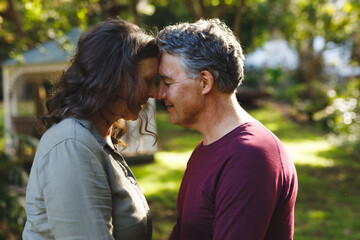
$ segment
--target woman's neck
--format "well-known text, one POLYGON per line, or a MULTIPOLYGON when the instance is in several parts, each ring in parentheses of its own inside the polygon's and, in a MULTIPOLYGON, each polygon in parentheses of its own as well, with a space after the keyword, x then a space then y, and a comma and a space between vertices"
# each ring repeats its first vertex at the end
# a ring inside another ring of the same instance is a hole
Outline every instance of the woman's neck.
POLYGON ((99 113, 96 113, 91 116, 90 117, 91 120, 99 133, 104 139, 107 143, 109 145, 113 148, 114 147, 111 139, 112 127, 112 123, 108 121, 99 113))

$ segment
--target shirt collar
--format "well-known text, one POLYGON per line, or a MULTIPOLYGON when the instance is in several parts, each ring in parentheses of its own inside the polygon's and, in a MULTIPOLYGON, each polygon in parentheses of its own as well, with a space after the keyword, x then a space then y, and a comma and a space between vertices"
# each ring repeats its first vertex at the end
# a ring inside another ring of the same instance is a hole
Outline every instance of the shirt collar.
POLYGON ((91 120, 87 119, 74 118, 75 120, 75 121, 79 122, 82 126, 89 130, 99 143, 102 146, 108 145, 103 137, 100 135, 95 126, 92 122, 91 120))
POLYGON ((74 117, 75 121, 79 122, 82 126, 89 130, 96 139, 101 146, 105 148, 106 147, 107 147, 112 150, 118 152, 118 141, 116 138, 112 137, 111 136, 111 140, 115 149, 114 149, 108 145, 104 138, 100 135, 92 121, 88 119, 80 118, 75 118, 74 117))

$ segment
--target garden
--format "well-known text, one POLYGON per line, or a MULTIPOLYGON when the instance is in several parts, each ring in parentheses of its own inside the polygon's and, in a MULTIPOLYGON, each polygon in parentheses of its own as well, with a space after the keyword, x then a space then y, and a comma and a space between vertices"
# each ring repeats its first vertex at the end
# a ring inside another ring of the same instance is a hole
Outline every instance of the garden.
MULTIPOLYGON (((26 218, 24 207, 24 190, 26 186, 31 159, 19 157, 9 157, 5 152, 5 138, 4 105, 14 99, 13 89, 6 82, 11 74, 17 75, 14 67, 26 66, 27 59, 23 54, 34 48, 41 53, 47 50, 42 43, 49 41, 56 44, 69 55, 74 48, 68 33, 75 29, 82 31, 109 17, 118 17, 134 23, 155 34, 166 25, 203 18, 218 18, 229 26, 239 40, 246 55, 245 68, 245 79, 237 95, 239 102, 249 113, 277 135, 285 145, 296 166, 299 184, 299 189, 295 212, 295 240, 351 240, 360 239, 360 90, 360 4, 358 0, 325 1, 301 0, 196 0, 192 1, 176 0, 137 0, 131 1, 109 0, 76 0, 5 0, 0 2, 0 102, 0 239, 13 240, 20 239, 26 218)), ((157 103, 156 122, 159 139, 153 162, 131 165, 132 169, 149 203, 153 219, 153 240, 167 239, 176 220, 176 198, 187 161, 192 151, 201 140, 201 136, 195 131, 172 125, 168 122, 168 113, 157 103)), ((22 97, 18 101, 17 112, 33 117, 42 110, 50 82, 43 73, 45 64, 37 68, 39 80, 35 85, 33 70, 23 75, 24 79, 12 77, 12 87, 17 86, 22 97), (27 101, 36 99, 37 106, 30 105, 27 101), (27 76, 31 83, 22 82, 27 76)), ((32 153, 36 148, 36 139, 24 135, 10 133, 22 141, 21 152, 32 153)))

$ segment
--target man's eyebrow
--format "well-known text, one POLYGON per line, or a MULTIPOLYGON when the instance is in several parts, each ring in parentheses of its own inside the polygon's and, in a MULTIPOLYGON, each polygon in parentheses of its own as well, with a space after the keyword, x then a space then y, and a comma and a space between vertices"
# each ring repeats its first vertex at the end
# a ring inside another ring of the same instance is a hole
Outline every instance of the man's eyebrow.
POLYGON ((158 76, 162 79, 169 79, 169 77, 165 75, 160 75, 158 76))

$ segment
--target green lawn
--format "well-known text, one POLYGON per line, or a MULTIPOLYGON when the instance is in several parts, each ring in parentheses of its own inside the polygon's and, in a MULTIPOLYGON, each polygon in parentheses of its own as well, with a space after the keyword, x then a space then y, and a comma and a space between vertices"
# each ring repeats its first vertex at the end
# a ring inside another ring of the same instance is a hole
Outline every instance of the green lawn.
MULTIPOLYGON (((251 114, 276 134, 286 146, 296 165, 299 183, 299 192, 296 206, 295 233, 294 239, 298 240, 321 239, 351 240, 360 239, 360 161, 351 157, 341 149, 332 146, 315 130, 308 127, 303 127, 284 118, 281 109, 269 105, 263 108, 249 111, 251 114)), ((176 218, 176 197, 186 163, 192 151, 202 137, 194 131, 169 124, 166 112, 159 112, 157 116, 158 121, 159 149, 155 156, 155 162, 144 166, 131 166, 149 202, 152 211, 154 228, 154 240, 166 239, 170 233, 176 218)))

